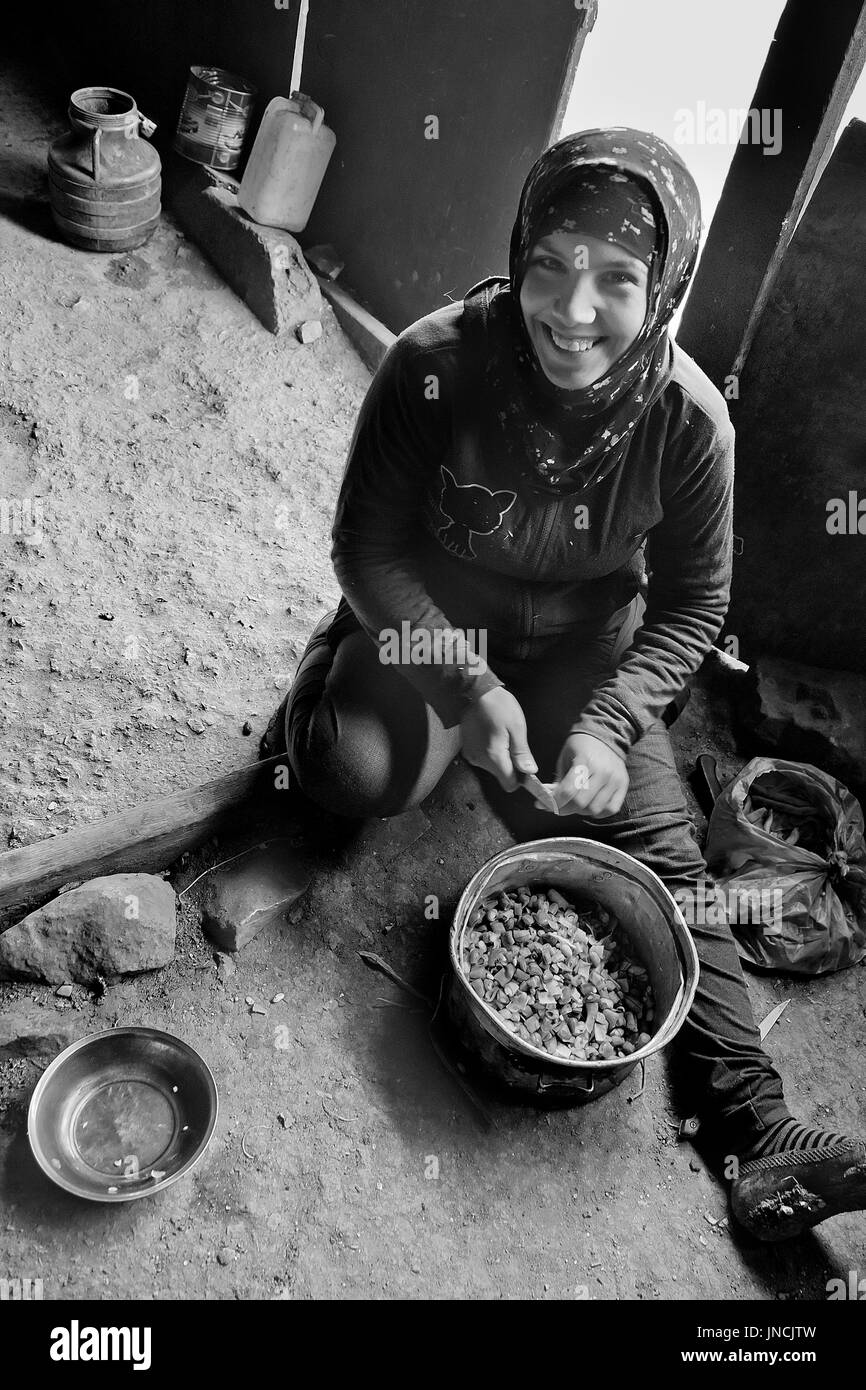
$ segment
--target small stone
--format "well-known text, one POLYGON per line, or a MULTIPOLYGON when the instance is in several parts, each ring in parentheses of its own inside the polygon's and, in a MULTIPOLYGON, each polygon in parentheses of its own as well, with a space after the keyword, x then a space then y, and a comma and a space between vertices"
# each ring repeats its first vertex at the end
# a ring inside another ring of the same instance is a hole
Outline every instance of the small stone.
POLYGON ((330 280, 335 280, 344 267, 344 263, 340 258, 334 247, 329 244, 319 244, 315 246, 304 250, 304 258, 315 270, 319 274, 330 280))
POLYGON ((307 320, 296 329, 296 336, 299 342, 306 344, 312 343, 321 337, 323 332, 321 320, 307 320))
POLYGON ((272 997, 271 1003, 277 1003, 282 1002, 285 998, 285 994, 281 992, 272 997))
POLYGON ((248 736, 252 734, 253 730, 253 726, 249 720, 244 722, 242 729, 242 733, 244 736, 248 736))
POLYGON ((229 1248, 225 1247, 217 1253, 217 1261, 222 1266, 226 1266, 230 1264, 233 1258, 233 1253, 229 1248))
POLYGON ((259 1015, 266 1016, 267 1011, 264 1007, 257 1005, 253 1005, 251 1011, 252 1015, 259 1015))
POLYGON ((235 974, 237 968, 233 959, 229 955, 218 952, 216 954, 218 977, 223 984, 235 974))
POLYGON ((701 1166, 693 1157, 689 1162, 689 1166, 691 1170, 696 1173, 700 1173, 702 1170, 701 1166))
POLYGON ((61 998, 68 998, 72 995, 73 991, 72 985, 67 983, 59 986, 55 991, 56 995, 61 998))
POLYGON ((265 927, 283 920, 289 908, 306 891, 313 873, 310 862, 287 844, 278 841, 263 848, 259 847, 246 852, 224 868, 217 869, 202 879, 196 889, 206 933, 222 951, 239 951, 265 927))
POLYGON ((245 1005, 252 1007, 255 1002, 253 997, 247 996, 245 999, 245 1005))
POLYGON ((205 726, 201 721, 194 719, 187 719, 186 722, 188 727, 196 734, 203 734, 205 730, 205 726))

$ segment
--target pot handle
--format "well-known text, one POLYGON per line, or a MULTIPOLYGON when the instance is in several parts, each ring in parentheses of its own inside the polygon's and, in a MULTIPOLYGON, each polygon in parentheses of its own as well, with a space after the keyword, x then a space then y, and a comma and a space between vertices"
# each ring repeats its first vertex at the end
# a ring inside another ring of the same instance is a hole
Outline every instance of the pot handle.
POLYGON ((538 1093, 544 1093, 566 1087, 570 1088, 575 1087, 584 1091, 588 1096, 594 1092, 595 1081, 592 1077, 587 1080, 576 1076, 560 1081, 553 1081, 539 1074, 537 1088, 538 1093))
POLYGON ((98 182, 100 167, 101 133, 101 129, 97 127, 92 131, 91 138, 91 145, 90 150, 92 175, 94 182, 98 182))
POLYGON ((297 101, 300 114, 311 122, 311 134, 315 135, 323 124, 324 118, 324 109, 309 96, 299 91, 293 91, 290 96, 291 100, 297 101))
MULTIPOLYGON (((102 132, 100 126, 91 131, 91 143, 90 150, 92 178, 98 183, 100 168, 101 138, 102 132)), ((151 139, 157 128, 157 124, 138 111, 139 135, 151 139)), ((127 129, 127 134, 131 133, 127 129)))

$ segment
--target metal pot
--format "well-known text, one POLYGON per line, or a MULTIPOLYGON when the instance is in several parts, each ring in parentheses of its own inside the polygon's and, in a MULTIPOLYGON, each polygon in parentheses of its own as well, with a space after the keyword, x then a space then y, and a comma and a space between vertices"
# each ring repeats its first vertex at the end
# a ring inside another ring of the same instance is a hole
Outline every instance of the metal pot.
POLYGON ((589 839, 562 837, 534 841, 508 849, 488 861, 472 878, 458 902, 450 935, 451 974, 446 1005, 448 1018, 464 1048, 473 1055, 488 1076, 528 1098, 549 1103, 571 1104, 592 1101, 623 1082, 639 1063, 662 1050, 677 1033, 692 1006, 699 975, 697 951, 677 903, 655 873, 624 852, 589 839), (465 932, 472 912, 484 898, 503 889, 535 884, 598 902, 615 915, 633 956, 647 969, 655 999, 654 1031, 650 1043, 625 1058, 603 1061, 556 1058, 508 1031, 492 1009, 473 992, 461 966, 465 932))
POLYGON ((71 130, 53 143, 48 154, 49 196, 55 223, 67 242, 92 252, 122 252, 140 246, 149 238, 160 220, 161 164, 158 153, 141 136, 150 137, 157 127, 138 111, 135 100, 128 93, 108 87, 81 88, 72 94, 68 112, 71 130))

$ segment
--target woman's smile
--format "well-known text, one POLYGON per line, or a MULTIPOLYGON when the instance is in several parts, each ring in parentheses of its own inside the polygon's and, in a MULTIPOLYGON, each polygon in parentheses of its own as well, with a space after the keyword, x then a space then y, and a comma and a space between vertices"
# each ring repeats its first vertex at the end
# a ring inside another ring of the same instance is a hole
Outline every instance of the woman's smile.
POLYGON ((572 337, 566 334, 559 333, 551 326, 544 324, 548 329, 551 339, 556 347, 567 352, 588 352, 604 340, 600 337, 583 335, 572 337))
POLYGON ((600 379, 637 338, 646 317, 648 273, 645 264, 618 245, 576 233, 557 231, 541 239, 531 251, 520 291, 520 302, 527 330, 542 369, 554 384, 567 389, 581 389, 600 379))

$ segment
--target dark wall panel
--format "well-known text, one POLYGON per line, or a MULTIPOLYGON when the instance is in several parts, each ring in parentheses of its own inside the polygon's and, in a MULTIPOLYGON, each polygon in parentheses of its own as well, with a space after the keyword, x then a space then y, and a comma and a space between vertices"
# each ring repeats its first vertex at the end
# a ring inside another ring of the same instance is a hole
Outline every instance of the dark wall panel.
POLYGON ((740 382, 740 401, 730 403, 737 434, 736 528, 745 544, 736 566, 732 608, 725 628, 739 635, 744 661, 766 652, 827 667, 866 671, 863 604, 866 597, 866 220, 866 123, 853 120, 844 132, 794 236, 760 325, 740 382), (849 505, 851 492, 863 503, 862 532, 828 533, 828 503, 839 498, 849 505))

